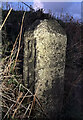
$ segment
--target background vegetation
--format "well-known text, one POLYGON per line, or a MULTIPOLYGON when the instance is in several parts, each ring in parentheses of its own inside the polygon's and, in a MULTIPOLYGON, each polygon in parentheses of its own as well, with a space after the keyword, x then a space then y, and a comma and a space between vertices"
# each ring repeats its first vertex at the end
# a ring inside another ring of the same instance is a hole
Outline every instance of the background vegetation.
MULTIPOLYGON (((83 106, 82 99, 82 91, 83 89, 81 84, 82 82, 82 76, 83 72, 82 69, 83 59, 82 52, 83 28, 83 24, 78 21, 75 22, 72 16, 67 15, 65 16, 60 15, 60 18, 56 18, 49 13, 48 14, 44 13, 43 14, 43 10, 34 11, 30 10, 25 12, 27 13, 24 15, 24 9, 23 6, 18 6, 18 11, 12 10, 12 11, 7 20, 2 30, 2 42, 3 48, 2 53, 2 61, 3 71, 2 76, 3 74, 2 90, 3 94, 2 95, 2 105, 3 119, 23 119, 27 118, 34 119, 36 118, 33 111, 35 110, 35 104, 36 104, 40 107, 40 111, 43 115, 47 116, 46 115, 43 110, 41 103, 36 99, 38 99, 36 95, 32 93, 29 89, 24 86, 23 81, 23 35, 26 29, 30 28, 29 27, 35 20, 40 19, 56 19, 59 23, 65 30, 67 35, 67 41, 66 60, 65 72, 64 87, 64 100, 62 112, 60 116, 59 115, 59 119, 61 118, 65 120, 81 120, 83 119, 82 106, 83 106), (23 14, 24 18, 23 20, 23 14)), ((4 22, 4 20, 8 12, 8 11, 11 7, 7 2, 5 10, 3 9, 2 14, 2 18, 4 22)))

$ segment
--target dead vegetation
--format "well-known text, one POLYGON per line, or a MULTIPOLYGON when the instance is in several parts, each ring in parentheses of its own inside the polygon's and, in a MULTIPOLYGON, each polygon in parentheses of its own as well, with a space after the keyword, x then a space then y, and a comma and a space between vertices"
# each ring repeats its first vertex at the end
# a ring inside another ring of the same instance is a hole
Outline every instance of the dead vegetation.
MULTIPOLYGON (((34 95, 30 90, 31 89, 26 88, 23 83, 23 79, 21 74, 18 74, 17 70, 19 70, 19 69, 16 65, 21 62, 18 58, 20 51, 22 47, 21 45, 22 33, 24 21, 26 15, 25 11, 24 13, 21 21, 21 25, 19 34, 18 34, 16 39, 14 43, 12 48, 11 53, 10 55, 6 56, 3 58, 1 63, 0 64, 2 66, 3 70, 0 74, 2 76, 3 80, 1 86, 2 84, 2 106, 1 104, 3 114, 2 116, 2 120, 17 119, 22 119, 31 118, 31 114, 35 109, 35 104, 37 104, 39 108, 40 106, 40 111, 47 117, 48 117, 43 109, 43 108, 40 101, 36 95, 38 90, 39 86, 38 87, 34 95)), ((69 27, 65 27, 68 34, 68 37, 70 37, 68 32, 67 31, 69 31, 70 27, 69 25, 68 25, 69 27)), ((72 48, 74 48, 77 44, 73 43, 73 46, 71 43, 72 48)), ((75 85, 75 84, 80 81, 75 81, 77 82, 73 82, 73 85, 75 85)), ((4 23, 3 21, 2 27, 0 28, 1 30, 6 21, 4 23)), ((72 49, 66 54, 70 55, 69 54, 72 50, 72 49)), ((63 22, 59 21, 60 24, 63 24, 61 23, 63 22)), ((68 97, 69 97, 71 90, 68 95, 68 97)), ((71 20, 71 25, 73 26, 72 22, 71 20)), ((76 40, 76 35, 74 39, 76 40)), ((76 25, 79 26, 79 23, 76 25)), ((72 29, 74 28, 72 27, 70 28, 72 29)), ((79 45, 77 47, 81 47, 79 45)), ((66 26, 68 23, 65 24, 66 26)), ((72 86, 71 91, 73 88, 72 86)), ((79 42, 78 40, 78 44, 79 44, 79 42)), ((5 20, 7 20, 6 18, 5 20)), ((64 27, 64 23, 63 25, 64 27)), ((70 31, 72 31, 71 29, 70 31)), ((79 57, 78 55, 77 57, 79 57)), ((71 39, 72 41, 72 38, 71 39)), ((69 47, 68 48, 69 50, 69 47)))
MULTIPOLYGON (((17 69, 20 69, 15 66, 21 61, 19 60, 18 59, 19 54, 21 47, 21 41, 23 25, 24 20, 26 13, 25 11, 22 18, 22 20, 20 30, 20 31, 16 39, 12 49, 11 52, 11 54, 2 60, 1 65, 3 66, 3 70, 1 74, 1 75, 3 78, 2 85, 1 83, 2 87, 2 109, 3 115, 2 120, 6 119, 10 120, 8 119, 19 119, 30 118, 32 111, 35 105, 36 102, 38 106, 39 106, 41 111, 42 111, 44 115, 46 115, 45 112, 44 112, 40 102, 39 101, 39 100, 36 95, 38 90, 39 86, 38 87, 34 95, 28 88, 27 88, 23 85, 22 80, 23 82, 22 75, 17 74, 17 69), (17 43, 18 41, 18 45, 17 43)), ((6 21, 8 19, 5 19, 5 23, 6 21)), ((3 24, 1 25, 4 25, 4 21, 3 24)))

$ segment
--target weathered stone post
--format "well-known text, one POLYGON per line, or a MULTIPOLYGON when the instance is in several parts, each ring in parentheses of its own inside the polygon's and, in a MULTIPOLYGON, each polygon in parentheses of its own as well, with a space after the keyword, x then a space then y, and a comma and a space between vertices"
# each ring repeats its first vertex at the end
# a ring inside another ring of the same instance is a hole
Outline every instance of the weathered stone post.
MULTIPOLYGON (((35 63, 35 67, 34 69, 35 73, 35 92, 37 88, 39 86, 37 93, 37 96, 40 100, 44 110, 47 115, 48 115, 49 119, 55 120, 55 119, 57 120, 57 117, 61 110, 63 103, 64 84, 64 78, 65 60, 65 56, 67 39, 66 35, 64 31, 61 26, 60 26, 56 20, 46 20, 46 19, 41 21, 37 21, 31 26, 29 31, 28 30, 29 35, 33 37, 29 39, 33 40, 34 39, 36 44, 35 47, 35 54, 33 55, 36 55, 35 63), (34 32, 29 32, 31 31, 33 31, 34 32)), ((27 42, 29 38, 28 36, 26 33, 25 35, 25 39, 24 43, 26 47, 27 45, 26 41, 27 42)), ((26 82, 27 76, 27 69, 24 69, 24 73, 26 77, 25 80, 26 82)), ((38 115, 38 112, 36 117, 45 119, 44 118, 40 113, 38 115)), ((27 57, 28 54, 28 52, 26 48, 26 51, 24 51, 26 54, 27 57)), ((28 58, 26 57, 24 53, 24 59, 28 58)), ((33 83, 34 81, 33 81, 34 79, 32 79, 33 83)), ((26 66, 27 68, 27 63, 26 66)))

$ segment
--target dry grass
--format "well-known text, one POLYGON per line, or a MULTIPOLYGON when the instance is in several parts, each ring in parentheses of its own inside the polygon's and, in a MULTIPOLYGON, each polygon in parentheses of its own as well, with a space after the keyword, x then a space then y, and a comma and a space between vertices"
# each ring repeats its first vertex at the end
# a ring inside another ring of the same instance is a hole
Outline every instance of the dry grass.
MULTIPOLYGON (((7 119, 21 119, 28 118, 26 119, 30 118, 32 112, 34 108, 36 103, 37 103, 37 104, 42 112, 46 117, 48 117, 44 110, 38 97, 37 98, 37 93, 40 85, 38 85, 38 87, 34 95, 25 85, 24 87, 24 85, 21 81, 23 80, 21 76, 21 75, 16 74, 16 64, 20 62, 18 59, 19 53, 20 53, 21 45, 21 41, 23 25, 25 15, 25 11, 22 18, 22 21, 20 31, 16 39, 14 44, 10 55, 8 56, 0 63, 3 67, 4 68, 2 73, 0 73, 0 76, 1 74, 3 78, 2 87, 2 106, 3 110, 2 108, 4 114, 3 119, 3 120, 9 118, 7 119), (19 43, 17 47, 17 42, 19 43), (12 115, 12 118, 11 117, 12 115)), ((72 87, 69 94, 67 100, 65 101, 68 101, 69 96, 70 96, 74 86, 80 81, 80 79, 81 73, 78 78, 72 83, 72 87)), ((9 11, 9 12, 3 23, 1 28, 0 29, 1 30, 5 24, 6 21, 12 10, 12 7, 9 11)), ((78 44, 79 44, 79 42, 75 44, 72 47, 72 48, 78 44)), ((74 19, 69 20, 72 22, 73 20, 74 19)), ((72 50, 71 48, 70 53, 72 50)), ((65 108, 65 105, 64 106, 65 108)))
POLYGON ((7 15, 0 28, 0 32, 1 31, 4 25, 10 14, 12 10, 12 8, 11 8, 8 13, 7 15))
POLYGON ((4 68, 2 73, 0 74, 3 76, 2 89, 2 111, 4 115, 3 114, 3 119, 1 120, 8 119, 16 119, 14 118, 19 119, 30 118, 30 117, 35 105, 36 102, 37 104, 40 108, 44 115, 46 115, 46 114, 43 109, 43 107, 41 105, 37 96, 37 94, 39 86, 38 87, 34 95, 27 87, 25 87, 21 81, 22 81, 22 79, 21 75, 16 74, 16 65, 18 61, 19 63, 18 57, 20 52, 21 46, 21 39, 23 26, 25 14, 27 12, 24 12, 22 19, 22 21, 20 31, 16 39, 12 49, 11 52, 11 54, 4 59, 1 63, 1 64, 3 67, 4 68), (19 43, 17 48, 16 49, 17 43, 17 42, 19 43))

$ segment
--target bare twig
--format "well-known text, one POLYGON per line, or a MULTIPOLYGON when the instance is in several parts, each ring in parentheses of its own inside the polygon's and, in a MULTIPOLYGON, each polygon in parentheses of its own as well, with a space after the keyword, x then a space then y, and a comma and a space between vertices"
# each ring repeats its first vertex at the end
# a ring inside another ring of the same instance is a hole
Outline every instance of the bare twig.
POLYGON ((19 37, 20 33, 19 33, 13 46, 13 48, 11 52, 10 59, 10 65, 11 63, 11 58, 16 45, 17 41, 19 37))
POLYGON ((15 115, 20 106, 24 100, 25 98, 28 93, 28 91, 24 96, 23 98, 15 110, 12 116, 13 119, 15 115))
POLYGON ((23 118, 24 118, 28 111, 31 105, 32 104, 29 104, 24 114, 23 118))
POLYGON ((24 4, 28 7, 31 9, 29 10, 35 11, 33 8, 26 4, 27 3, 21 2, 24 4))
POLYGON ((28 118, 29 117, 30 117, 32 109, 35 104, 35 98, 37 94, 40 84, 41 83, 39 83, 36 91, 34 95, 33 101, 31 107, 29 114, 28 118))
POLYGON ((13 103, 7 112, 2 120, 4 120, 6 116, 7 116, 14 104, 13 103))
POLYGON ((1 24, 0 31, 1 31, 6 21, 12 10, 12 8, 11 8, 8 13, 2 25, 1 24))
POLYGON ((14 68, 15 71, 15 68, 18 57, 20 50, 21 39, 22 35, 23 23, 25 15, 26 12, 25 11, 23 15, 22 22, 20 31, 19 42, 18 51, 16 57, 14 68))
MULTIPOLYGON (((2 94, 3 97, 12 102, 16 104, 16 101, 9 98, 3 95, 2 94)), ((21 106, 25 109, 27 108, 25 107, 21 104, 19 102, 17 103, 21 105, 19 106, 21 106)))
POLYGON ((14 109, 18 103, 20 99, 21 97, 22 99, 23 93, 21 92, 18 97, 15 105, 14 104, 14 109))

